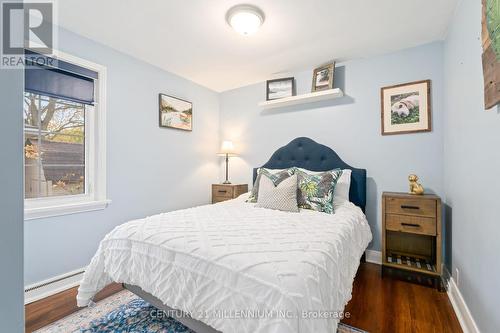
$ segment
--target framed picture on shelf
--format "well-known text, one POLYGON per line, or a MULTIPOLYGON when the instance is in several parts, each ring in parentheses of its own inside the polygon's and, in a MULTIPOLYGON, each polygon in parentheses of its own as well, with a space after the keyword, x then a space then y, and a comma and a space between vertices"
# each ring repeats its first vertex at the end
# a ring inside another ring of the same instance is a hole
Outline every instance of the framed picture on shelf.
POLYGON ((400 134, 431 131, 431 104, 430 100, 431 80, 423 80, 390 86, 381 88, 381 129, 382 135, 400 134))
POLYGON ((313 73, 312 88, 312 92, 324 90, 333 89, 335 63, 333 62, 315 69, 314 69, 313 73))
POLYGON ((192 103, 175 97, 159 93, 159 126, 162 127, 172 128, 190 131, 192 130, 192 103))
POLYGON ((283 78, 271 80, 266 81, 266 101, 274 100, 286 97, 290 97, 295 95, 295 81, 293 77, 289 77, 287 78, 283 78))

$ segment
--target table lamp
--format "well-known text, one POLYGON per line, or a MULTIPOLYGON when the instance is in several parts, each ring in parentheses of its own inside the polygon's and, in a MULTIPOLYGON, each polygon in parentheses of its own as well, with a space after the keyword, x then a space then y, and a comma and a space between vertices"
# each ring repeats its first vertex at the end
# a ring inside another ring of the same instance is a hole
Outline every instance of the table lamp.
POLYGON ((227 141, 227 140, 222 142, 220 151, 217 155, 221 156, 225 156, 225 180, 222 184, 231 184, 231 183, 228 179, 228 167, 229 157, 236 156, 238 155, 235 152, 234 145, 232 141, 227 141))

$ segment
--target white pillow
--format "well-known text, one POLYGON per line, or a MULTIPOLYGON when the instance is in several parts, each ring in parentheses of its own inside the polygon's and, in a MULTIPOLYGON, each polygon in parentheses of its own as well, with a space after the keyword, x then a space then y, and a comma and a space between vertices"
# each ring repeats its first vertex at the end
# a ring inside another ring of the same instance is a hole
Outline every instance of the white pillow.
POLYGON ((299 212, 297 201, 297 175, 290 176, 275 186, 273 181, 267 176, 264 175, 260 177, 258 195, 256 207, 272 209, 291 212, 299 212))
MULTIPOLYGON (((334 190, 333 201, 334 208, 339 206, 345 203, 345 202, 349 202, 349 193, 350 189, 351 177, 352 169, 342 169, 342 174, 337 182, 334 190)), ((296 168, 302 171, 313 175, 322 173, 327 171, 313 171, 301 168, 296 168)))
POLYGON ((350 189, 351 177, 352 170, 348 169, 343 169, 341 176, 337 182, 334 190, 333 203, 334 207, 337 207, 349 201, 349 193, 350 189))

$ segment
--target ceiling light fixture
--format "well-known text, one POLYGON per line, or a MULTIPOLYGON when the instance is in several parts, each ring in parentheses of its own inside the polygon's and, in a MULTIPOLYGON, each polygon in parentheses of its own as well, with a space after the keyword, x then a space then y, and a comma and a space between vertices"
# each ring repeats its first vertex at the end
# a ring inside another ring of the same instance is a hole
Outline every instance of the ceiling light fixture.
POLYGON ((229 25, 237 32, 243 35, 247 36, 255 33, 263 23, 265 18, 263 12, 258 8, 254 6, 250 5, 237 5, 228 10, 226 16, 226 20, 229 25))

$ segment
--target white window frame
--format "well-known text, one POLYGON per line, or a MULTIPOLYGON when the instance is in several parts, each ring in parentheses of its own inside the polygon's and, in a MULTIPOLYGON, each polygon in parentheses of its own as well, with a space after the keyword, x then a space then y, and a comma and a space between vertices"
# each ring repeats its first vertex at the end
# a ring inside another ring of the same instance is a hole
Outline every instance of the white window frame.
POLYGON ((55 50, 52 52, 56 58, 94 71, 98 73, 98 78, 95 85, 95 102, 93 110, 85 113, 85 161, 86 193, 76 195, 47 197, 39 198, 28 198, 24 200, 24 220, 29 220, 105 209, 112 202, 107 198, 106 179, 106 90, 107 70, 105 66, 59 51, 55 50))

